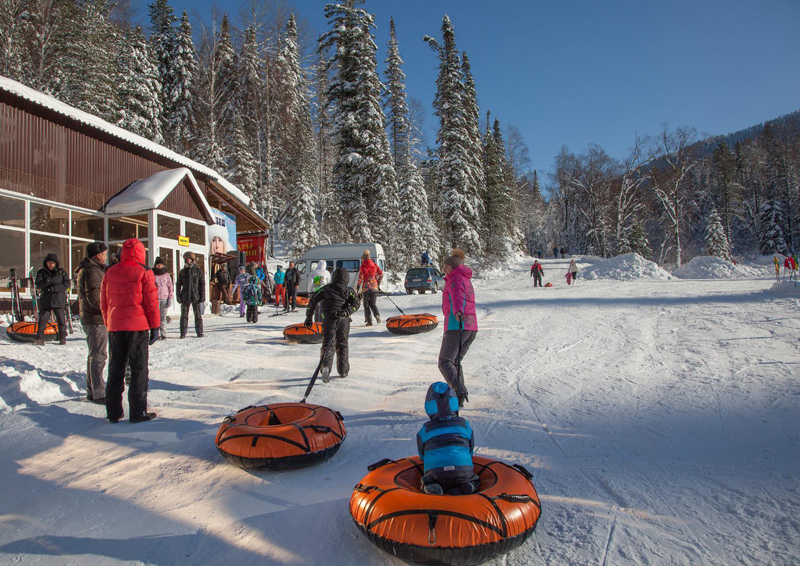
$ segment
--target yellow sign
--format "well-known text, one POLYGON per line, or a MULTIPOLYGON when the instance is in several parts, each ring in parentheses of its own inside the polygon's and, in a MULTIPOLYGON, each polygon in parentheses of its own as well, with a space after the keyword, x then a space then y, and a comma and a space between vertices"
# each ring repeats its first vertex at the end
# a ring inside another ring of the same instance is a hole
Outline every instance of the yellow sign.
POLYGON ((180 246, 183 246, 188 247, 190 242, 188 237, 180 236, 178 238, 178 242, 180 246))

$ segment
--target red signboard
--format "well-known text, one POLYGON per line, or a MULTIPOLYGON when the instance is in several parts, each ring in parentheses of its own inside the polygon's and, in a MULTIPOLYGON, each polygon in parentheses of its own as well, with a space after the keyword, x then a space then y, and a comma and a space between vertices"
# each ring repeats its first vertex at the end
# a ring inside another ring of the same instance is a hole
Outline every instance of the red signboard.
POLYGON ((266 255, 267 235, 258 235, 256 236, 237 236, 237 246, 239 251, 245 252, 247 262, 256 262, 262 265, 265 261, 266 255))

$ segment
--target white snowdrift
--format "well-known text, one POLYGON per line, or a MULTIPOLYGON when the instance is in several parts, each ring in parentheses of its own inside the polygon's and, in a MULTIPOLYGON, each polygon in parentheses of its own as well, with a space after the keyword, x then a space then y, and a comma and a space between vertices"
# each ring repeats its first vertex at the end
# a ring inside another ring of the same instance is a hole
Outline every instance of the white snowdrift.
POLYGON ((796 297, 800 298, 800 284, 796 284, 792 281, 782 281, 778 282, 774 282, 769 290, 769 293, 785 297, 796 297))
POLYGON ((672 275, 684 279, 721 279, 730 278, 762 276, 766 274, 765 268, 740 265, 736 265, 723 259, 713 256, 699 256, 694 258, 679 268, 672 271, 672 275))
POLYGON ((635 253, 630 253, 617 256, 588 267, 579 272, 579 278, 590 280, 602 279, 623 280, 669 280, 673 278, 670 274, 655 263, 647 260, 635 253))

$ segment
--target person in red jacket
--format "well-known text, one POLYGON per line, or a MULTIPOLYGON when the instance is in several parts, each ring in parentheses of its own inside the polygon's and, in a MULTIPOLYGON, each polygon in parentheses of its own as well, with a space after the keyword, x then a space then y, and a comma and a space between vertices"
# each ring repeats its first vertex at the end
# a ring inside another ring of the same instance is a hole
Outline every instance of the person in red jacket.
POLYGON ((376 302, 379 291, 380 284, 383 276, 383 272, 377 264, 371 259, 369 250, 365 250, 362 256, 362 263, 360 267, 356 291, 359 295, 363 295, 363 301, 365 308, 365 314, 366 326, 372 326, 372 315, 374 314, 377 323, 381 323, 380 314, 376 302))
POLYGON ((160 324, 160 315, 158 293, 153 272, 145 267, 146 256, 143 244, 137 239, 128 239, 122 246, 119 263, 108 268, 101 286, 101 310, 109 335, 110 359, 106 392, 106 402, 107 418, 110 423, 117 423, 124 415, 122 400, 126 365, 130 364, 131 374, 128 396, 131 424, 155 419, 156 414, 147 412, 148 366, 148 347, 157 341, 160 324))
POLYGON ((542 281, 543 269, 542 265, 538 262, 537 258, 531 268, 531 275, 534 279, 534 287, 542 287, 542 281))

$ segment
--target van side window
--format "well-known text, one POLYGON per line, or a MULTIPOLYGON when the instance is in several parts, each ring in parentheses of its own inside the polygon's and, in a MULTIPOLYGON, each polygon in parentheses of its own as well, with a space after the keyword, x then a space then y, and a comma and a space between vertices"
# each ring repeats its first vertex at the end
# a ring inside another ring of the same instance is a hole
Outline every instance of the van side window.
POLYGON ((379 267, 382 271, 385 270, 385 263, 383 259, 378 259, 378 263, 379 267))
POLYGON ((358 271, 360 267, 360 260, 336 260, 336 268, 343 267, 348 271, 352 272, 354 271, 358 271))

